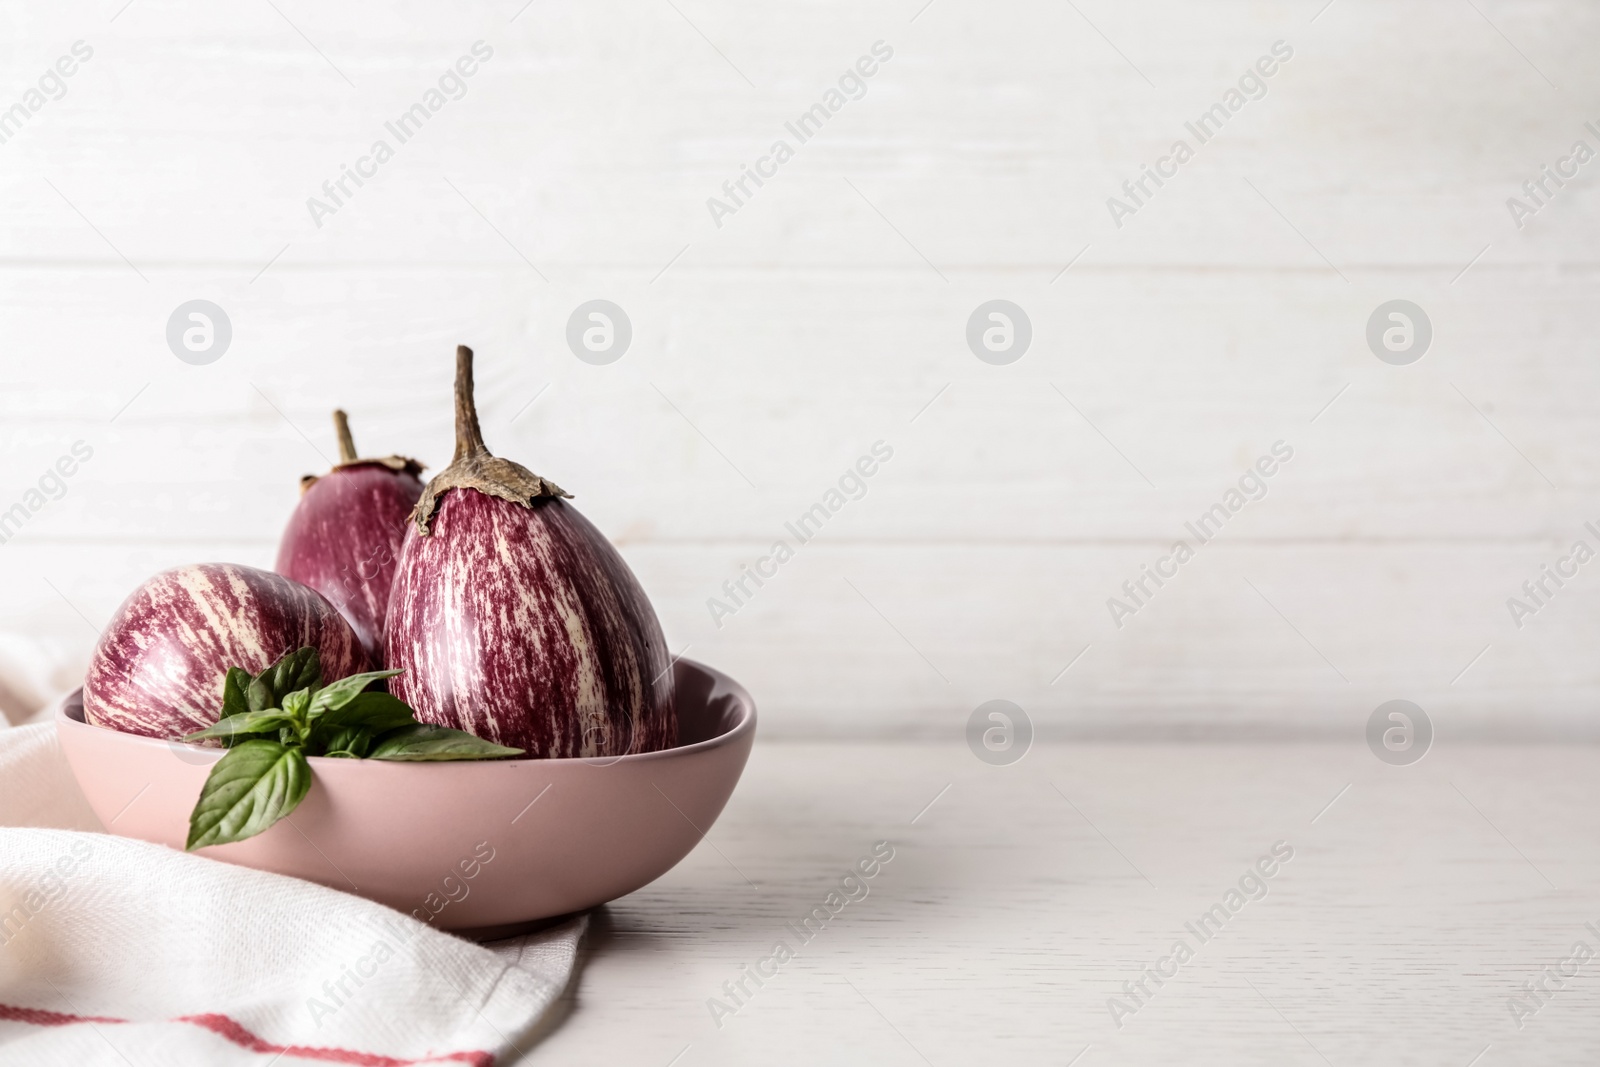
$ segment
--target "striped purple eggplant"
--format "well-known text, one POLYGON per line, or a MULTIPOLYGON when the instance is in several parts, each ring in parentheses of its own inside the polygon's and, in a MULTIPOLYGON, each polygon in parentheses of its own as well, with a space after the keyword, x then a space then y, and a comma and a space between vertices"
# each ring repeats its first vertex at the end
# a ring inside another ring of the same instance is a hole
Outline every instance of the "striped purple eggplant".
POLYGON ((389 681, 391 692, 410 705, 419 721, 465 730, 489 741, 523 749, 532 757, 614 756, 675 746, 678 734, 669 657, 655 611, 628 566, 607 539, 565 500, 565 491, 517 464, 491 455, 484 445, 474 405, 471 349, 459 347, 456 376, 456 450, 452 464, 431 481, 419 501, 403 545, 386 621, 386 663, 405 672, 389 681))
POLYGON ((367 659, 352 628, 317 591, 280 575, 241 565, 213 563, 183 566, 162 572, 143 583, 122 604, 94 648, 83 688, 85 716, 91 724, 148 736, 177 739, 216 723, 222 703, 223 683, 230 666, 257 674, 291 651, 310 645, 319 651, 325 682, 367 670, 367 659))
POLYGON ((301 498, 281 538, 276 571, 321 592, 351 624, 373 666, 382 666, 384 621, 399 554, 411 512, 424 488, 419 475, 424 466, 413 459, 396 456, 359 460, 344 411, 333 412, 342 461, 326 475, 303 477, 301 498))

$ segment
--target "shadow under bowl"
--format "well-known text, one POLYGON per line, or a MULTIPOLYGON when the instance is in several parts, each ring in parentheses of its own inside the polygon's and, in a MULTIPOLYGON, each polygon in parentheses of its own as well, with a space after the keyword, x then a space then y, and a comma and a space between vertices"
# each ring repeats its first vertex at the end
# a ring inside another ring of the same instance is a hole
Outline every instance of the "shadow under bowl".
MULTIPOLYGON (((753 744, 757 714, 751 696, 727 675, 682 658, 674 666, 680 744, 672 749, 616 757, 415 763, 312 757, 313 787, 291 816, 248 840, 196 850, 210 858, 300 878, 357 894, 466 936, 487 939, 523 932, 547 920, 596 906, 642 888, 672 868, 698 844, 733 793, 753 744)), ((65 700, 56 715, 60 744, 82 791, 107 831, 182 850, 187 837, 189 816, 209 772, 224 750, 113 731, 85 722, 80 689, 65 700)))

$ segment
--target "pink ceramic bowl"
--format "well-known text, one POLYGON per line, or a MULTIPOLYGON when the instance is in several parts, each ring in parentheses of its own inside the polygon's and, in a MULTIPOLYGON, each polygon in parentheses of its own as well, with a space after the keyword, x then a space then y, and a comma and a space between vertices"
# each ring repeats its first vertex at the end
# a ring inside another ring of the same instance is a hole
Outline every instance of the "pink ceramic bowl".
MULTIPOLYGON (((669 750, 610 758, 413 763, 313 758, 314 785, 293 815, 252 839, 198 850, 214 859, 290 875, 363 896, 468 936, 487 938, 515 933, 544 920, 601 904, 641 888, 669 870, 693 849, 719 815, 740 777, 753 742, 757 715, 749 693, 727 676, 690 660, 674 666, 681 745, 669 750)), ((85 723, 80 694, 71 696, 57 714, 59 740, 84 795, 104 825, 114 833, 182 849, 190 812, 220 750, 122 733, 85 723)))

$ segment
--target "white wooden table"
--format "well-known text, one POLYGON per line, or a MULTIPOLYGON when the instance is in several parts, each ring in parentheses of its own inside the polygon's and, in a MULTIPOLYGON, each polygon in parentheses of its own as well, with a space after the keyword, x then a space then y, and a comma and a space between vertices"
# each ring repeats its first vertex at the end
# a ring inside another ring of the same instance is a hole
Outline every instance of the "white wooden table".
POLYGON ((529 1064, 745 1064, 1274 1064, 1594 1064, 1600 1051, 1593 959, 1518 1026, 1507 1001, 1583 942, 1600 950, 1600 892, 1594 840, 1600 821, 1592 748, 1437 746, 1413 767, 1384 766, 1355 738, 1349 745, 1038 745, 1013 767, 986 767, 956 744, 762 743, 726 812, 697 851, 663 880, 598 912, 585 966, 558 1025, 529 1050, 529 1064), (896 857, 798 953, 718 1027, 706 1004, 783 937, 880 838, 892 841, 896 857), (1204 945, 1186 929, 1280 840, 1295 851, 1267 882, 1267 896, 1246 904, 1204 945), (1182 937, 1194 956, 1116 1027, 1107 1004, 1182 937))

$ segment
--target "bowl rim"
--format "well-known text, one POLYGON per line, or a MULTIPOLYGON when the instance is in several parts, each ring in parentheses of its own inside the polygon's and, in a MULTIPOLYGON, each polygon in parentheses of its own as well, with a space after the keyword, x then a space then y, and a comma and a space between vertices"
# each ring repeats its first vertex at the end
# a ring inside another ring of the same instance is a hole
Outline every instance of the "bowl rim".
MULTIPOLYGON (((475 766, 577 766, 608 767, 623 762, 639 762, 688 755, 738 743, 756 730, 757 710, 754 700, 744 687, 728 675, 697 660, 680 657, 672 663, 675 672, 681 667, 701 671, 711 676, 727 694, 735 697, 740 713, 734 725, 723 732, 697 742, 641 753, 629 753, 617 756, 565 757, 470 761, 475 766)), ((58 701, 51 719, 58 727, 95 731, 146 747, 157 746, 168 749, 180 747, 202 755, 215 754, 219 760, 226 750, 204 745, 120 731, 73 717, 66 710, 75 704, 82 706, 82 685, 67 693, 58 701)), ((375 761, 315 756, 306 758, 315 766, 348 765, 369 765, 375 761)), ((465 761, 376 761, 394 767, 456 766, 465 761)))

